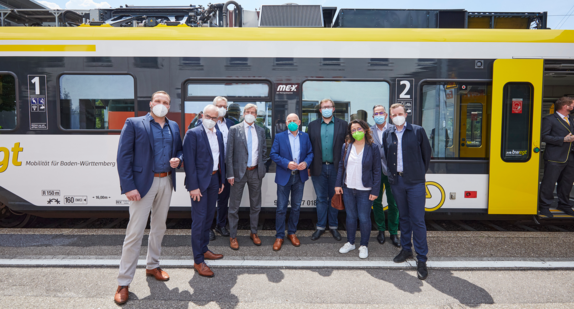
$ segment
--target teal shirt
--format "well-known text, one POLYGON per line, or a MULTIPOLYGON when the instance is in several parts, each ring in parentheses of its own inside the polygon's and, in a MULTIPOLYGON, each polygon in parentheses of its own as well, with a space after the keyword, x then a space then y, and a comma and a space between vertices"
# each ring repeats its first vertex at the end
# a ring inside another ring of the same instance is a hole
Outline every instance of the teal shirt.
POLYGON ((334 125, 335 117, 334 116, 330 122, 327 125, 322 118, 321 125, 321 136, 322 158, 322 162, 328 162, 333 163, 333 154, 334 132, 334 125))

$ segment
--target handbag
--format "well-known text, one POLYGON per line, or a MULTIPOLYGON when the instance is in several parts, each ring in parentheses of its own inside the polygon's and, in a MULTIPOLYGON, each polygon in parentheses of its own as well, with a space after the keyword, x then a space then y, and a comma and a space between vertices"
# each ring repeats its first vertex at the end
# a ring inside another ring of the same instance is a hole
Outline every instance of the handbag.
MULTIPOLYGON (((342 194, 339 194, 335 193, 335 194, 332 198, 331 202, 331 206, 336 209, 340 211, 345 209, 343 198, 342 194)), ((342 159, 343 160, 345 160, 347 153, 348 147, 348 143, 345 148, 345 154, 342 159)), ((345 174, 345 173, 343 170, 343 178, 345 174)))

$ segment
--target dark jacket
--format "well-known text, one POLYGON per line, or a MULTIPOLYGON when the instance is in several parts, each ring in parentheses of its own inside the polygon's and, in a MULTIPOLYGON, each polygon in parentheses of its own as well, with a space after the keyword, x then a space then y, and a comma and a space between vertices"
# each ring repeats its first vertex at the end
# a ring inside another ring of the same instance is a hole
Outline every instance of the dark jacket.
MULTIPOLYGON (((188 192, 199 188, 202 192, 208 188, 212 174, 214 163, 208 138, 204 126, 199 126, 192 129, 188 130, 184 138, 183 145, 183 155, 184 167, 186 175, 184 183, 188 192)), ((216 134, 219 146, 219 188, 225 181, 225 174, 226 176, 224 149, 222 133, 216 129, 216 134)))
MULTIPOLYGON (((271 159, 276 163, 276 173, 275 182, 281 186, 286 186, 291 176, 291 170, 288 169, 288 165, 293 159, 289 135, 292 132, 284 131, 277 134, 276 135, 270 154, 271 159)), ((307 166, 313 161, 313 150, 307 133, 299 131, 298 133, 299 137, 300 150, 299 163, 306 162, 307 166)), ((299 172, 300 180, 304 183, 309 179, 308 168, 299 172)))
POLYGON ((572 143, 564 142, 564 138, 569 134, 574 132, 573 126, 572 125, 573 119, 570 120, 570 125, 564 120, 560 118, 559 114, 554 113, 543 118, 542 123, 541 136, 542 142, 546 143, 544 154, 544 159, 550 161, 560 163, 564 163, 567 161, 572 149, 572 143))
MULTIPOLYGON (((381 160, 379 147, 376 143, 370 144, 372 145, 365 144, 363 151, 362 164, 362 182, 364 187, 371 187, 371 195, 378 196, 380 192, 381 172, 381 160)), ((336 182, 336 187, 343 187, 346 176, 346 168, 352 145, 350 143, 346 152, 345 145, 343 145, 340 153, 340 157, 344 157, 344 160, 340 160, 336 182)))
MULTIPOLYGON (((122 194, 137 189, 142 198, 147 194, 154 180, 153 164, 154 156, 154 151, 153 134, 151 130, 150 123, 151 116, 149 115, 138 117, 128 118, 125 123, 120 136, 117 155, 117 167, 119 175, 122 194)), ((166 118, 166 124, 168 124, 172 133, 173 139, 171 155, 170 159, 176 157, 183 161, 182 144, 178 124, 166 118)), ((175 169, 171 168, 172 173, 171 176, 174 192, 176 188, 175 169)))
MULTIPOLYGON (((429 167, 432 149, 424 129, 420 126, 406 123, 402 139, 403 176, 404 182, 408 184, 426 183, 425 174, 429 167)), ((390 184, 396 183, 397 177, 397 144, 396 125, 383 132, 383 145, 387 161, 387 165, 389 172, 388 176, 390 184)))
MULTIPOLYGON (((322 118, 312 121, 308 126, 308 133, 312 145, 314 158, 310 168, 311 176, 320 176, 322 169, 322 154, 321 131, 322 118)), ((344 143, 348 128, 348 124, 345 120, 337 118, 333 116, 335 129, 334 127, 333 158, 333 163, 336 169, 338 168, 341 155, 339 151, 344 143)))

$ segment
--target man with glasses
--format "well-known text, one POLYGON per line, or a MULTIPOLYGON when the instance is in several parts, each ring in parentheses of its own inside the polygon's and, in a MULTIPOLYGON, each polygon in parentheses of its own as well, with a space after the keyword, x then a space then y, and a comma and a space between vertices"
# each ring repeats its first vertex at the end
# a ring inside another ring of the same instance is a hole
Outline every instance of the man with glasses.
POLYGON ((323 99, 319 104, 320 112, 322 117, 309 123, 308 129, 313 151, 313 159, 309 171, 317 197, 316 204, 317 215, 318 217, 316 230, 312 235, 311 240, 317 240, 324 233, 328 225, 330 232, 337 241, 341 241, 341 236, 338 230, 338 210, 331 206, 331 199, 335 193, 335 185, 340 158, 341 154, 340 150, 345 140, 347 129, 347 122, 334 116, 335 108, 334 102, 330 99, 323 99))
POLYGON ((379 231, 377 238, 377 241, 383 245, 386 239, 385 234, 386 226, 385 213, 383 209, 382 200, 383 191, 387 192, 386 193, 388 205, 388 228, 392 244, 396 247, 400 247, 400 242, 398 236, 398 232, 399 214, 396 202, 392 193, 388 178, 388 173, 387 164, 382 145, 382 137, 384 131, 393 126, 387 122, 387 114, 384 106, 380 105, 373 106, 373 118, 376 124, 371 127, 374 143, 378 145, 380 150, 382 170, 381 179, 380 192, 376 200, 374 201, 372 206, 376 225, 379 231))

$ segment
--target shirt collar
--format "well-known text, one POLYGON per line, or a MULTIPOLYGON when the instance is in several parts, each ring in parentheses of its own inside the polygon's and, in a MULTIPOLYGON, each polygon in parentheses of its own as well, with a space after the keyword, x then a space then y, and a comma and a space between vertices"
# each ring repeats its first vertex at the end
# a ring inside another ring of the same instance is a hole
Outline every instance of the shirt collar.
POLYGON ((565 115, 560 114, 562 113, 556 112, 556 114, 560 115, 563 120, 564 118, 565 117, 569 117, 565 115))
POLYGON ((244 120, 244 127, 247 128, 250 126, 254 128, 255 123, 253 123, 250 125, 246 122, 244 120))
MULTIPOLYGON (((147 115, 146 113, 146 117, 145 115, 147 121, 154 122, 156 121, 154 119, 149 112, 148 113, 147 115)), ((165 119, 166 119, 165 123, 168 124, 169 120, 166 115, 165 119)))
POLYGON ((408 127, 408 123, 405 122, 405 125, 404 125, 402 130, 400 132, 396 127, 395 125, 395 129, 397 133, 401 133, 401 134, 405 132, 405 131, 408 127))
POLYGON ((328 125, 332 123, 334 124, 335 119, 334 115, 331 120, 328 124, 326 123, 325 122, 323 117, 321 117, 321 123, 324 123, 328 125))

